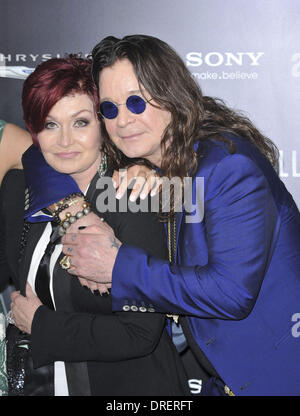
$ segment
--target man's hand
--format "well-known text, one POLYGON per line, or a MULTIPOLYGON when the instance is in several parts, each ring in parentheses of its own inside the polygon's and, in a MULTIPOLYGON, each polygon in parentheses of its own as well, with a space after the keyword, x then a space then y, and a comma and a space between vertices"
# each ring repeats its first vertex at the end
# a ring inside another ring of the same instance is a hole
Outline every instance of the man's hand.
POLYGON ((26 297, 22 296, 19 291, 15 291, 11 293, 11 307, 12 315, 16 326, 22 331, 31 334, 31 328, 34 315, 39 306, 43 304, 38 297, 33 292, 31 287, 27 282, 26 289, 26 297))
MULTIPOLYGON (((102 225, 102 221, 95 213, 91 212, 86 216, 84 216, 78 220, 68 228, 67 233, 74 234, 78 233, 82 230, 90 226, 102 225)), ((77 269, 71 270, 71 274, 76 274, 78 278, 81 285, 89 288, 92 292, 97 291, 101 294, 108 293, 108 291, 111 287, 111 283, 107 284, 98 283, 88 279, 84 278, 77 274, 77 269)), ((67 254, 71 257, 73 251, 71 248, 67 254)), ((73 259, 72 262, 73 265, 73 259)))
POLYGON ((70 256, 72 267, 67 271, 71 274, 79 276, 90 281, 102 284, 111 284, 113 266, 121 243, 115 236, 111 227, 107 224, 103 222, 98 218, 97 224, 87 226, 83 229, 77 230, 77 233, 68 233, 63 236, 62 241, 64 254, 70 256))

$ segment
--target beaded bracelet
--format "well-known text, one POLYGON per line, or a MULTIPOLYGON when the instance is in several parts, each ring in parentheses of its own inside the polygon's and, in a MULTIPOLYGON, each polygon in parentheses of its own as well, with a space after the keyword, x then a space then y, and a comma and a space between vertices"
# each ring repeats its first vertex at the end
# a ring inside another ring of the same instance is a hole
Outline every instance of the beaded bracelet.
POLYGON ((59 217, 59 214, 66 209, 67 209, 71 206, 76 204, 80 201, 75 197, 80 197, 80 199, 84 198, 85 203, 86 199, 82 194, 78 193, 73 193, 56 203, 54 204, 49 207, 50 212, 52 213, 53 219, 56 223, 60 223, 61 221, 59 217), (76 199, 71 199, 74 198, 76 199))
POLYGON ((89 203, 85 202, 82 205, 82 211, 78 211, 77 213, 73 215, 69 212, 66 213, 66 215, 65 219, 60 222, 60 226, 58 230, 59 235, 62 236, 65 234, 67 229, 74 223, 79 219, 86 215, 87 215, 91 212, 90 205, 89 203))

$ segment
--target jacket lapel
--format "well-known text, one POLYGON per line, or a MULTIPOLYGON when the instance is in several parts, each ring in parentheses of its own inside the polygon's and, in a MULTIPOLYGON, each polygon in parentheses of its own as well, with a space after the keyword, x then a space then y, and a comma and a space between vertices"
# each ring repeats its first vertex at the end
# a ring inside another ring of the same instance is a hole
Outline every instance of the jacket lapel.
POLYGON ((179 256, 180 254, 178 248, 178 244, 180 231, 183 217, 183 212, 181 211, 176 213, 176 259, 175 259, 177 264, 178 263, 180 262, 179 256))
POLYGON ((47 224, 47 222, 43 222, 41 223, 35 223, 31 225, 29 230, 27 234, 27 241, 25 249, 19 265, 20 289, 21 294, 24 296, 26 295, 26 286, 27 278, 34 250, 38 242, 42 235, 47 224))

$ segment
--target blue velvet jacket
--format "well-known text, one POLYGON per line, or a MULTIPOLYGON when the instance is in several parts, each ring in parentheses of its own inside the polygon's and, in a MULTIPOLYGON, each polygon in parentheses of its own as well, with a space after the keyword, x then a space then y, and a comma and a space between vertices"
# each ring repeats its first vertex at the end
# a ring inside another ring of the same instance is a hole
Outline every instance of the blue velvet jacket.
POLYGON ((300 214, 291 196, 268 161, 254 146, 247 141, 230 137, 236 143, 236 152, 232 155, 223 142, 212 140, 198 144, 199 161, 197 172, 193 179, 193 195, 196 200, 197 178, 203 178, 204 215, 200 222, 187 222, 187 212, 177 213, 177 264, 173 265, 151 256, 147 252, 129 245, 121 245, 113 270, 112 287, 113 309, 117 311, 129 304, 149 306, 157 312, 185 315, 190 330, 196 343, 206 355, 220 376, 236 395, 300 395, 300 325, 295 322, 300 315, 300 214))
MULTIPOLYGON (((114 310, 120 310, 126 301, 153 305, 157 312, 185 314, 192 334, 197 343, 225 382, 236 395, 300 395, 300 339, 296 330, 295 317, 300 311, 300 214, 292 198, 270 164, 254 146, 243 140, 232 138, 236 145, 236 153, 230 154, 224 143, 213 140, 201 145, 197 172, 195 177, 204 177, 204 216, 202 222, 187 224, 185 212, 177 215, 177 265, 173 266, 150 256, 142 250, 124 245, 120 249, 114 266, 112 292, 114 310)), ((195 198, 196 186, 193 190, 195 198)))

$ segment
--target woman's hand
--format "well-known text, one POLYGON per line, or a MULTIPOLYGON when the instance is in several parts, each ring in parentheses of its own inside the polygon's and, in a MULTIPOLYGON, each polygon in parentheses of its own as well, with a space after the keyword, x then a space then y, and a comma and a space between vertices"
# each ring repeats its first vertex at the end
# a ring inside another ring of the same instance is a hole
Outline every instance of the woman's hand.
POLYGON ((155 170, 151 170, 147 167, 143 165, 135 165, 126 169, 122 169, 118 171, 114 171, 113 178, 113 183, 117 191, 116 198, 120 199, 132 183, 132 181, 135 181, 132 187, 132 190, 130 196, 130 201, 135 201, 139 196, 141 199, 145 199, 149 193, 153 197, 157 192, 160 185, 160 178, 155 170))
POLYGON ((34 315, 38 307, 42 305, 42 303, 38 297, 33 292, 31 287, 27 282, 26 289, 26 297, 22 296, 19 291, 15 291, 11 293, 11 306, 12 316, 15 322, 15 325, 22 331, 31 334, 31 328, 34 315))

